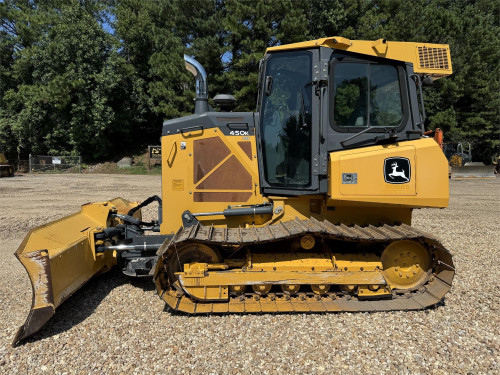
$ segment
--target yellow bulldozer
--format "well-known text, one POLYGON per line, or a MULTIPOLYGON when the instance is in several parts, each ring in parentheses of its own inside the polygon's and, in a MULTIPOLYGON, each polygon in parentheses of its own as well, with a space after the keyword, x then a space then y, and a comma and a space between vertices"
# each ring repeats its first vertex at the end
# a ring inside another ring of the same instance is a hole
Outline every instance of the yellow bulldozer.
POLYGON ((454 179, 475 178, 495 178, 495 167, 491 165, 486 165, 481 162, 472 162, 472 148, 469 142, 462 143, 460 142, 446 142, 443 147, 443 151, 449 162, 450 168, 450 178, 454 179))
POLYGON ((0 177, 10 177, 14 176, 14 171, 13 167, 9 164, 2 151, 2 148, 0 143, 0 177))
MULTIPOLYGON (((118 266, 130 277, 152 277, 158 294, 170 310, 193 314, 418 310, 439 304, 450 289, 455 270, 451 256, 438 239, 411 226, 413 208, 448 206, 448 162, 437 142, 425 135, 422 84, 452 74, 449 45, 403 42, 350 40, 337 36, 310 41, 268 48, 259 66, 257 109, 254 113, 216 111, 208 104, 207 73, 197 61, 185 55, 186 68, 196 76, 195 114, 164 122, 162 133, 162 193, 139 204, 118 198, 109 201, 82 205, 81 211, 30 231, 15 254, 30 276, 34 298, 29 316, 14 338, 14 345, 37 331, 53 316, 57 307, 94 275, 118 266), (158 202, 158 218, 147 223, 141 217, 141 207, 158 202)), ((214 103, 228 109, 235 101, 231 95, 216 95, 214 103)))

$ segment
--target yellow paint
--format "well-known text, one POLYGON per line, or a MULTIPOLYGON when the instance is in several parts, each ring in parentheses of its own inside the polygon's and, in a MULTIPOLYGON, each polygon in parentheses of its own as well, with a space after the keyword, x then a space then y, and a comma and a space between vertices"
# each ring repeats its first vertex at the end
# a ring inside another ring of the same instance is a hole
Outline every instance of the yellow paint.
POLYGON ((280 248, 274 253, 256 253, 251 255, 251 268, 247 268, 247 272, 278 271, 313 271, 313 269, 318 272, 333 270, 334 266, 331 255, 319 253, 293 252, 279 252, 280 248))
POLYGON ((420 43, 408 42, 386 41, 380 39, 376 41, 358 40, 351 40, 341 37, 328 37, 314 40, 267 48, 266 53, 302 49, 308 49, 315 48, 320 46, 329 48, 342 50, 377 57, 413 63, 414 72, 418 74, 428 75, 436 79, 453 74, 452 68, 449 45, 443 44, 420 43), (440 50, 444 52, 444 59, 448 68, 436 68, 421 66, 419 55, 419 49, 426 48, 432 51, 440 50))
POLYGON ((274 214, 269 223, 274 223, 280 220, 285 221, 293 220, 297 217, 303 220, 313 217, 320 221, 327 220, 333 223, 341 222, 347 225, 354 224, 362 225, 367 224, 375 225, 381 222, 391 223, 397 221, 411 225, 411 219, 412 207, 398 206, 395 199, 393 204, 375 204, 367 202, 358 202, 352 201, 347 203, 345 202, 334 201, 327 196, 323 198, 323 202, 321 214, 317 214, 310 211, 309 200, 318 198, 318 196, 283 197, 272 196, 268 198, 273 202, 274 207, 282 207, 283 211, 279 214, 274 214))
POLYGON ((251 287, 256 293, 264 295, 270 291, 272 285, 280 285, 283 291, 293 294, 297 293, 302 285, 310 286, 317 295, 327 293, 331 285, 341 285, 353 294, 356 290, 356 285, 360 284, 358 292, 364 297, 379 296, 390 293, 390 288, 386 288, 386 273, 391 278, 394 264, 402 264, 409 260, 394 260, 393 250, 398 250, 407 242, 416 243, 412 241, 399 241, 397 246, 389 246, 389 251, 385 253, 385 257, 390 259, 384 266, 379 256, 373 253, 330 253, 282 251, 278 249, 274 253, 247 252, 245 261, 234 268, 230 268, 236 265, 232 261, 218 264, 196 263, 189 263, 184 265, 184 272, 176 273, 181 287, 191 296, 200 301, 226 301, 229 297, 228 290, 240 294, 244 293, 246 287, 251 287))
MULTIPOLYGON (((175 161, 170 165, 164 162, 162 180, 164 202, 163 223, 160 231, 166 234, 177 231, 182 224, 180 215, 186 210, 193 212, 208 212, 223 211, 230 204, 259 204, 268 200, 274 203, 274 208, 283 208, 271 217, 235 217, 226 219, 222 216, 211 216, 203 217, 202 223, 206 225, 237 227, 254 225, 259 226, 281 220, 306 219, 313 217, 319 220, 327 219, 332 222, 354 223, 358 224, 400 221, 411 225, 411 212, 413 208, 432 207, 446 207, 448 203, 448 163, 439 147, 433 139, 422 139, 387 145, 332 152, 330 156, 329 169, 329 184, 328 195, 324 196, 315 195, 295 197, 284 197, 272 196, 265 198, 260 194, 257 184, 259 180, 256 158, 250 160, 236 144, 242 138, 237 136, 226 136, 209 128, 204 134, 188 137, 179 134, 163 137, 162 141, 167 149, 174 143, 186 142, 186 149, 178 151, 175 161), (246 202, 193 202, 193 195, 197 190, 193 180, 192 141, 197 138, 219 136, 231 151, 231 155, 235 155, 252 177, 254 184, 250 199, 246 202), (384 160, 390 157, 405 157, 411 161, 411 180, 405 184, 390 184, 384 181, 384 160), (342 173, 357 173, 357 184, 342 184, 342 173), (180 181, 185 181, 183 190, 179 189, 180 181)), ((256 152, 255 137, 251 135, 252 153, 256 152)))
POLYGON ((366 205, 370 206, 419 208, 426 207, 447 207, 449 197, 448 163, 438 144, 432 139, 426 138, 417 140, 382 146, 375 146, 336 152, 330 154, 329 172, 330 177, 328 205, 337 206, 355 206, 366 205), (385 159, 390 157, 404 157, 409 159, 411 163, 411 181, 405 184, 390 184, 385 182, 383 168, 385 159), (357 173, 358 184, 342 184, 342 173, 357 173))
POLYGON ((50 306, 56 307, 95 274, 109 270, 116 262, 115 254, 108 252, 100 254, 95 253, 94 233, 98 232, 111 224, 108 218, 110 211, 115 209, 118 213, 125 214, 138 204, 128 202, 120 198, 108 201, 83 205, 80 212, 63 218, 31 230, 26 237, 16 252, 16 255, 26 269, 32 283, 34 294, 32 309, 50 306), (32 256, 41 250, 40 256, 36 257, 32 256), (48 263, 48 267, 43 267, 43 262, 48 263))
POLYGON ((386 287, 381 287, 378 285, 361 285, 363 286, 358 286, 358 290, 357 291, 359 300, 374 298, 378 299, 382 297, 388 296, 392 295, 391 294, 390 288, 386 287))
MULTIPOLYGON (((227 209, 229 205, 244 205, 261 204, 267 201, 260 193, 258 172, 256 143, 254 135, 244 136, 225 136, 217 127, 189 133, 180 133, 162 137, 162 150, 176 150, 162 155, 162 195, 164 199, 163 210, 163 222, 161 226, 161 233, 167 234, 178 230, 182 225, 181 215, 186 209, 194 213, 205 212, 219 212, 227 209), (247 201, 231 202, 194 202, 194 196, 196 192, 229 192, 230 190, 217 189, 203 190, 196 188, 206 179, 221 165, 234 155, 244 168, 251 176, 253 186, 246 190, 237 190, 237 192, 249 193, 250 197, 247 201), (195 184, 193 180, 194 172, 193 157, 194 141, 218 136, 231 153, 217 165, 195 184), (248 157, 237 143, 247 141, 251 143, 252 159, 248 157)), ((222 216, 209 216, 203 218, 202 222, 207 224, 235 226, 242 225, 249 225, 253 222, 260 224, 265 223, 268 218, 260 217, 238 217, 226 219, 222 216)))
POLYGON ((14 175, 14 170, 12 166, 8 164, 8 162, 7 160, 2 152, 0 152, 0 177, 10 177, 14 175))
POLYGON ((375 254, 371 253, 334 253, 335 264, 336 268, 346 271, 375 271, 378 269, 382 269, 382 264, 380 260, 380 257, 375 254))
POLYGON ((182 179, 172 179, 172 191, 184 191, 184 180, 182 179))
POLYGON ((462 156, 458 155, 452 155, 449 162, 450 166, 455 167, 459 167, 464 165, 462 156))
POLYGON ((386 283, 381 271, 345 271, 341 270, 320 272, 316 271, 303 272, 291 271, 258 271, 252 272, 240 270, 205 272, 198 271, 207 268, 206 264, 190 263, 192 264, 186 264, 184 272, 180 272, 176 273, 181 287, 191 296, 198 300, 205 301, 227 300, 229 296, 228 293, 228 287, 233 285, 240 286, 244 285, 248 286, 252 286, 254 290, 267 294, 271 285, 287 285, 294 286, 303 284, 310 285, 334 284, 337 285, 364 284, 385 286, 386 283), (195 271, 191 271, 193 267, 195 271))
POLYGON ((414 288, 421 284, 426 278, 431 264, 431 260, 427 249, 422 245, 415 241, 404 240, 394 242, 388 245, 384 250, 381 257, 381 261, 383 265, 383 270, 384 276, 390 286, 397 289, 414 288))
POLYGON ((300 241, 301 247, 305 250, 311 250, 315 245, 315 240, 313 236, 309 235, 304 235, 306 236, 302 236, 300 241))

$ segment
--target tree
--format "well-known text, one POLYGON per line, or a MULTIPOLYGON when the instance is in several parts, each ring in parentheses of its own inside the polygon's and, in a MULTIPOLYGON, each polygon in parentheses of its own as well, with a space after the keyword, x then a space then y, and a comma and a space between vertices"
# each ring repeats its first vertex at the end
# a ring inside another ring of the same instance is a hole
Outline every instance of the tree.
POLYGON ((471 141, 475 159, 487 161, 492 153, 499 153, 500 85, 500 0, 423 0, 405 1, 383 0, 214 0, 196 1, 126 0, 5 0, 0 3, 0 140, 10 159, 16 154, 26 158, 28 153, 80 153, 86 161, 104 160, 139 150, 146 144, 157 143, 164 120, 192 113, 195 81, 184 68, 183 53, 194 56, 208 72, 210 97, 220 92, 234 94, 238 100, 237 110, 255 110, 259 63, 267 47, 336 35, 352 39, 380 39, 450 44, 454 74, 450 77, 436 81, 433 87, 425 87, 425 102, 428 118, 426 128, 443 127, 447 141, 471 141))
MULTIPOLYGON (((15 139, 18 152, 25 159, 28 153, 44 154, 49 153, 79 153, 87 160, 110 157, 119 146, 115 140, 128 133, 127 127, 117 123, 115 115, 118 109, 113 107, 111 98, 117 98, 121 93, 121 61, 111 38, 98 21, 101 8, 98 1, 50 1, 48 7, 35 5, 16 12, 16 4, 12 3, 12 24, 17 28, 23 24, 23 17, 28 17, 31 23, 36 20, 34 27, 38 32, 38 38, 14 52, 10 75, 15 79, 17 85, 4 92, 1 122, 2 133, 11 133, 15 139)), ((14 36, 12 41, 23 40, 22 36, 14 36)))
MULTIPOLYGON (((454 73, 453 81, 458 87, 458 95, 453 107, 456 114, 457 123, 452 133, 456 140, 463 140, 470 141, 473 146, 473 159, 479 161, 490 162, 491 155, 500 152, 500 98, 499 94, 500 82, 500 34, 499 19, 494 17, 489 11, 485 12, 481 7, 467 4, 454 9, 461 18, 461 29, 459 34, 455 36, 453 46, 456 53, 454 60, 454 73)), ((500 1, 495 1, 492 5, 496 5, 497 13, 500 6, 500 1)))
POLYGON ((239 101, 238 110, 254 110, 256 104, 259 62, 267 47, 301 41, 307 33, 307 23, 305 7, 305 2, 294 2, 290 0, 278 0, 274 1, 264 0, 253 1, 243 0, 229 0, 225 1, 227 16, 225 20, 225 25, 228 32, 227 43, 230 47, 228 65, 228 71, 225 77, 239 101))
MULTIPOLYGON (((227 15, 225 6, 223 0, 205 1, 192 1, 176 0, 175 4, 177 8, 175 33, 182 41, 187 55, 192 56, 204 67, 208 75, 209 91, 210 98, 219 93, 230 93, 231 89, 227 81, 224 76, 227 70, 224 62, 226 54, 231 47, 227 44, 227 32, 224 26, 224 19, 227 15)), ((194 80, 191 76, 189 86, 194 88, 194 80)))
POLYGON ((326 37, 338 36, 342 36, 349 39, 354 39, 359 38, 359 31, 361 28, 359 24, 364 15, 373 8, 371 1, 361 0, 310 0, 305 2, 305 6, 307 10, 308 28, 310 38, 314 39, 326 37))
POLYGON ((427 127, 431 129, 439 127, 445 131, 445 141, 470 142, 473 146, 473 160, 488 162, 493 152, 499 152, 500 136, 498 123, 500 118, 500 102, 498 91, 500 84, 499 64, 500 58, 500 37, 499 18, 494 16, 492 9, 499 13, 500 1, 480 1, 475 3, 465 0, 459 0, 452 2, 441 0, 416 0, 411 2, 383 0, 373 0, 371 9, 360 19, 360 36, 367 39, 386 38, 390 40, 412 41, 449 44, 454 72, 452 76, 436 81, 433 87, 424 87, 425 102, 428 119, 427 127))
POLYGON ((189 99, 193 97, 188 88, 187 82, 191 81, 184 67, 183 58, 184 47, 181 39, 176 33, 176 16, 178 9, 174 2, 127 0, 118 0, 115 5, 116 20, 114 24, 116 35, 121 40, 121 48, 120 53, 127 62, 127 66, 136 103, 130 103, 140 119, 138 125, 143 135, 142 140, 158 142, 161 132, 162 120, 181 116, 191 111, 192 104, 189 99))

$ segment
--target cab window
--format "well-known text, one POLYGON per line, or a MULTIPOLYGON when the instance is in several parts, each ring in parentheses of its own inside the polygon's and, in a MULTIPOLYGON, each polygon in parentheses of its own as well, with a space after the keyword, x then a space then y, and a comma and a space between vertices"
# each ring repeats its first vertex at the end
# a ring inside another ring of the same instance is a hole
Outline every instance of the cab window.
POLYGON ((333 125, 341 128, 352 127, 372 127, 376 126, 387 127, 396 127, 400 125, 403 119, 402 101, 397 67, 390 65, 363 63, 341 62, 336 65, 334 70, 333 125))
POLYGON ((269 87, 263 94, 260 130, 262 146, 264 173, 266 181, 270 186, 286 188, 302 187, 311 185, 311 152, 312 134, 311 130, 312 98, 312 85, 308 84, 311 80, 312 64, 312 54, 306 50, 274 54, 267 60, 265 74, 269 87))

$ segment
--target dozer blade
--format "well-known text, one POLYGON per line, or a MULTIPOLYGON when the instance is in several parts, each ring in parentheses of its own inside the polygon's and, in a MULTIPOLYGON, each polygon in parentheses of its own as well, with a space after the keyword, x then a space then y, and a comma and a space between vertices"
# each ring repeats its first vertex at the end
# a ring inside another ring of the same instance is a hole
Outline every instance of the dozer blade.
POLYGON ((451 174, 451 178, 454 179, 479 178, 494 178, 496 177, 494 173, 494 167, 490 165, 491 166, 478 165, 480 166, 474 165, 469 165, 471 166, 452 167, 451 174))
POLYGON ((94 233, 99 232, 111 225, 113 219, 109 218, 110 211, 125 214, 138 204, 129 202, 121 198, 116 198, 107 202, 91 203, 83 205, 80 212, 67 216, 55 221, 31 230, 25 238, 15 254, 26 270, 31 281, 33 294, 31 309, 25 323, 19 329, 13 341, 13 346, 38 331, 54 314, 57 307, 91 278, 98 273, 105 272, 117 263, 114 252, 96 253, 95 248, 94 233))

